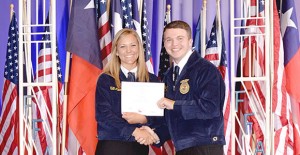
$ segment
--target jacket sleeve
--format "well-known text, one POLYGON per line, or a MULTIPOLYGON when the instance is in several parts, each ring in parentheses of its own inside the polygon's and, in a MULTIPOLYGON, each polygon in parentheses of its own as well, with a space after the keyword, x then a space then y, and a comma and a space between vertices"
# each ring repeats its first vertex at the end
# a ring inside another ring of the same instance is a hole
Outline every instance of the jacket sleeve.
MULTIPOLYGON (((146 116, 147 120, 147 122, 148 123, 144 124, 150 127, 153 128, 153 124, 157 123, 155 122, 161 117, 146 116)), ((149 80, 150 82, 154 82, 159 83, 160 82, 157 76, 153 74, 149 73, 149 80)))
POLYGON ((154 146, 158 147, 162 146, 165 142, 171 139, 170 136, 170 135, 167 124, 166 123, 164 117, 157 117, 155 121, 154 120, 153 129, 154 131, 158 136, 160 140, 161 141, 157 144, 154 144, 154 146))
MULTIPOLYGON (((147 120, 147 124, 146 125, 153 129, 156 134, 157 134, 160 139, 160 142, 157 144, 152 145, 158 147, 159 147, 163 145, 167 140, 170 140, 170 136, 167 125, 163 116, 146 116, 147 120)), ((153 74, 150 74, 150 82, 160 82, 158 78, 153 74)))
POLYGON ((114 79, 111 77, 107 75, 101 75, 98 80, 97 82, 96 93, 96 97, 95 102, 96 100, 96 118, 98 125, 102 126, 104 128, 109 131, 116 132, 113 134, 119 134, 119 136, 124 137, 124 140, 128 140, 132 138, 132 134, 134 130, 137 126, 136 124, 132 124, 132 125, 126 122, 122 117, 120 112, 116 114, 116 109, 112 109, 121 107, 120 103, 122 103, 120 101, 116 102, 113 101, 119 96, 113 95, 114 91, 121 91, 119 90, 111 90, 114 85, 114 79), (115 105, 115 104, 119 104, 120 105, 115 105))
POLYGON ((175 100, 174 111, 181 113, 185 120, 194 119, 212 119, 218 117, 223 114, 222 110, 224 102, 225 92, 225 85, 222 77, 216 67, 209 65, 207 65, 193 74, 193 77, 190 83, 191 91, 192 94, 189 94, 189 97, 182 100, 175 100))

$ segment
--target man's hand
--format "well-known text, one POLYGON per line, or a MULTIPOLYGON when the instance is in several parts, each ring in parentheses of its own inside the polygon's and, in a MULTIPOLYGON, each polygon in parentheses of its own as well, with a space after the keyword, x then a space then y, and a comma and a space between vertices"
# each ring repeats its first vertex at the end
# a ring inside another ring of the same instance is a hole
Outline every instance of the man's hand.
POLYGON ((125 112, 124 114, 123 112, 122 118, 126 120, 129 124, 143 124, 147 123, 147 118, 143 115, 137 113, 131 112, 125 112))
POLYGON ((158 107, 162 109, 166 109, 165 108, 169 110, 173 110, 174 109, 174 105, 175 101, 165 98, 160 99, 157 103, 158 107))

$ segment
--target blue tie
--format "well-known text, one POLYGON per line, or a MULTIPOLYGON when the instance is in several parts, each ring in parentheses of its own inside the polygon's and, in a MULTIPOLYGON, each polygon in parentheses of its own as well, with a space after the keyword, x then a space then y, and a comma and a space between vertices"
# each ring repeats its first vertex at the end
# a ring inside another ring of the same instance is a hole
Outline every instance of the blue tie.
POLYGON ((175 66, 174 69, 174 80, 173 78, 174 82, 177 80, 179 73, 179 68, 180 70, 179 66, 175 66))
POLYGON ((134 73, 130 72, 128 72, 128 75, 127 80, 131 82, 134 82, 135 81, 135 77, 134 73))

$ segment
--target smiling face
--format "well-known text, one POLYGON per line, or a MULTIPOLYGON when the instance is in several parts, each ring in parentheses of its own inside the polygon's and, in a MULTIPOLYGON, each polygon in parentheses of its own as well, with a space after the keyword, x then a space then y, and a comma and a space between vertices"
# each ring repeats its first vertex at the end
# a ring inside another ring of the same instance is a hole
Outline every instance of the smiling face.
POLYGON ((192 49, 192 40, 188 35, 187 31, 183 29, 179 28, 173 28, 169 29, 166 29, 164 33, 164 46, 167 52, 177 64, 179 63, 181 59, 185 56, 188 51, 192 49))
POLYGON ((136 67, 137 66, 137 62, 139 51, 138 42, 136 38, 133 34, 130 34, 120 37, 117 45, 117 55, 119 56, 121 63, 122 66, 129 70, 130 70, 136 67))

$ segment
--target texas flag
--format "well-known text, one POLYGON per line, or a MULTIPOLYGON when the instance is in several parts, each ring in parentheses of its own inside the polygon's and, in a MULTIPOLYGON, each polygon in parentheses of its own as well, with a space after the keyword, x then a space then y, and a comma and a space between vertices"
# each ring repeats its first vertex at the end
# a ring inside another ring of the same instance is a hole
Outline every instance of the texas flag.
MULTIPOLYGON (((76 151, 69 154, 81 154, 82 150, 87 154, 94 154, 96 147, 98 141, 96 137, 97 136, 95 114, 95 96, 96 82, 101 72, 102 62, 101 64, 99 42, 97 33, 96 14, 96 9, 94 4, 94 0, 73 0, 68 30, 67 45, 67 50, 72 53, 72 58, 68 91, 68 106, 67 113, 68 123, 70 130, 69 132, 74 134, 79 143, 80 147, 77 144, 73 150, 69 143, 69 151, 76 151)), ((69 142, 75 142, 71 140, 69 135, 69 142)))
POLYGON ((300 86, 300 82, 299 80, 300 76, 300 72, 297 72, 297 67, 299 67, 300 65, 300 57, 299 38, 297 22, 296 11, 293 0, 285 0, 287 1, 283 1, 282 5, 281 24, 281 32, 283 37, 284 51, 284 62, 285 68, 287 75, 287 89, 289 94, 298 102, 300 102, 300 91, 296 89, 298 88, 299 90, 300 86))

